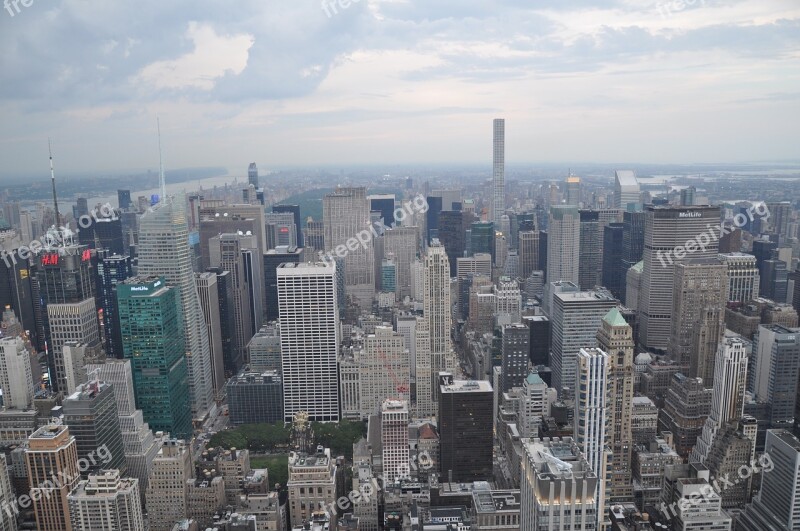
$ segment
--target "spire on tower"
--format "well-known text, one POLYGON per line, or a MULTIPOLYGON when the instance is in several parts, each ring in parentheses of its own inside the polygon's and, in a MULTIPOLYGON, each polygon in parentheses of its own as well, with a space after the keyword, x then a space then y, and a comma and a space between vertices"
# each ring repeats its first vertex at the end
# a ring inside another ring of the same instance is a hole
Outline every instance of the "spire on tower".
POLYGON ((59 228, 60 218, 57 200, 53 161, 51 143, 49 136, 48 139, 49 161, 50 164, 51 180, 53 197, 55 214, 55 221, 54 225, 57 231, 59 228))
POLYGON ((158 139, 159 149, 159 170, 160 188, 161 196, 160 201, 166 201, 166 189, 164 169, 163 165, 162 150, 161 142, 160 125, 160 120, 157 116, 158 139))

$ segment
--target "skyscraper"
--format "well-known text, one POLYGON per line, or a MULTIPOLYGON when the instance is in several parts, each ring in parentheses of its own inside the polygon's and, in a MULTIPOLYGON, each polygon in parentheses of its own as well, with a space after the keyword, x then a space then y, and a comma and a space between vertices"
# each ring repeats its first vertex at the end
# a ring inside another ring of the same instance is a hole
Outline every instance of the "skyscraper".
POLYGON ((185 344, 181 346, 186 355, 185 361, 188 365, 188 377, 192 418, 199 420, 204 419, 214 407, 213 394, 213 380, 211 370, 211 355, 207 331, 201 312, 199 297, 195 282, 188 240, 188 228, 183 195, 165 198, 145 213, 141 218, 138 251, 138 274, 145 276, 163 276, 167 285, 177 290, 175 298, 179 306, 179 316, 182 321, 185 344))
POLYGON ((551 206, 548 224, 547 251, 547 268, 546 277, 548 282, 563 281, 569 281, 579 284, 580 219, 578 207, 569 205, 551 206))
POLYGON ((38 291, 38 298, 41 303, 40 321, 43 325, 44 335, 48 339, 49 355, 49 362, 54 390, 70 393, 76 385, 85 381, 84 360, 77 359, 73 360, 65 359, 63 347, 66 342, 76 342, 87 346, 90 351, 100 352, 100 338, 95 299, 95 281, 91 269, 91 253, 87 246, 75 245, 67 245, 56 250, 43 252, 34 259, 36 284, 38 291))
POLYGON ((27 410, 33 405, 33 380, 30 354, 25 343, 21 337, 0 337, 0 388, 3 394, 3 407, 7 409, 27 410))
POLYGON ((132 276, 132 259, 128 256, 113 254, 109 251, 102 250, 98 252, 97 274, 99 278, 98 283, 98 296, 103 312, 103 325, 106 353, 106 357, 121 359, 123 355, 122 339, 119 327, 119 318, 117 312, 116 284, 132 276))
POLYGON ((502 326, 502 368, 500 393, 505 393, 514 387, 522 387, 528 373, 530 342, 530 329, 525 325, 518 322, 502 326))
POLYGON ((672 315, 674 270, 676 262, 689 256, 694 259, 713 258, 718 254, 718 233, 714 231, 714 225, 719 226, 720 208, 717 206, 697 206, 677 207, 648 205, 646 211, 642 282, 637 308, 640 334, 639 342, 647 348, 663 351, 668 346, 672 315), (698 243, 694 238, 702 238, 710 240, 702 248, 686 242, 698 243), (687 249, 693 247, 694 253, 687 249))
POLYGON ((566 205, 580 206, 581 202, 581 181, 580 177, 573 175, 569 175, 564 182, 564 200, 566 205))
POLYGON ((771 404, 769 422, 771 428, 792 429, 796 421, 795 408, 800 370, 800 329, 788 328, 778 324, 761 324, 754 339, 752 360, 753 364, 748 371, 753 381, 753 391, 757 400, 771 404))
POLYGON ((74 529, 105 529, 123 531, 144 531, 145 527, 140 500, 139 483, 137 479, 121 477, 119 470, 111 469, 89 475, 87 480, 81 481, 68 497, 70 518, 74 529))
POLYGON ((360 399, 361 418, 366 418, 379 413, 382 404, 386 399, 403 400, 408 396, 410 386, 409 377, 410 373, 409 358, 409 352, 405 347, 404 338, 400 333, 396 332, 389 326, 376 326, 373 334, 367 334, 363 340, 363 349, 356 354, 359 368, 360 399))
POLYGON ((519 240, 519 269, 518 267, 519 275, 522 279, 527 279, 532 272, 539 269, 539 232, 535 230, 529 231, 520 231, 518 236, 519 240))
POLYGON ((181 440, 164 438, 161 442, 161 446, 154 462, 149 484, 146 490, 146 504, 151 531, 171 531, 175 522, 185 519, 188 512, 188 480, 194 477, 194 472, 191 448, 185 441, 181 440))
POLYGON ((257 166, 255 162, 249 163, 248 172, 248 184, 253 185, 257 190, 259 187, 259 178, 257 166))
POLYGON ((234 347, 237 351, 235 356, 242 359, 246 359, 246 345, 258 329, 253 326, 251 298, 253 287, 248 281, 248 277, 245 273, 244 250, 251 248, 254 244, 253 236, 248 236, 237 234, 222 234, 209 239, 210 262, 212 267, 216 267, 230 272, 233 298, 234 347))
POLYGON ((165 431, 177 437, 190 437, 192 430, 192 421, 189 406, 189 386, 186 354, 177 289, 167 285, 163 277, 137 276, 117 285, 119 312, 125 358, 131 360, 136 400, 145 420, 156 431, 165 431))
POLYGON ((637 209, 640 204, 640 186, 633 170, 615 170, 615 184, 614 207, 629 211, 633 209, 637 209), (633 203, 633 208, 629 207, 633 203))
POLYGON ((120 210, 128 210, 132 204, 130 190, 122 189, 117 190, 118 200, 118 206, 120 210))
POLYGON ((727 270, 729 282, 729 290, 728 301, 746 303, 759 296, 759 285, 760 281, 759 272, 756 259, 753 255, 739 252, 733 252, 731 253, 720 253, 718 256, 719 260, 727 266, 727 270))
POLYGON ((68 495, 79 482, 78 453, 75 438, 70 435, 68 427, 63 425, 48 425, 38 429, 28 438, 28 447, 25 451, 26 470, 36 522, 36 529, 40 531, 73 531, 68 504, 68 495), (53 479, 58 478, 58 485, 53 479))
POLYGON ((414 261, 417 255, 418 243, 418 228, 414 226, 402 226, 393 228, 384 232, 383 241, 385 256, 393 256, 396 268, 396 293, 399 300, 412 295, 411 286, 411 265, 414 261))
POLYGON ((698 439, 689 458, 690 462, 698 462, 703 463, 706 459, 717 435, 721 428, 728 423, 740 419, 743 413, 747 368, 747 352, 744 342, 738 338, 725 338, 724 344, 720 346, 718 351, 713 383, 713 395, 710 414, 706 420, 702 433, 698 439))
POLYGON ((551 314, 550 316, 552 336, 551 355, 551 365, 553 372, 552 386, 561 394, 566 389, 571 389, 575 381, 577 357, 581 348, 589 348, 596 344, 596 336, 603 317, 619 303, 608 292, 607 291, 563 292, 553 294, 551 314))
POLYGON ((263 256, 264 282, 266 297, 265 321, 273 321, 278 319, 278 301, 277 278, 277 268, 282 263, 300 263, 304 249, 293 247, 276 247, 278 248, 268 250, 263 256))
POLYGON ((109 462, 103 463, 98 461, 90 465, 88 472, 96 472, 103 468, 115 468, 125 474, 127 468, 125 460, 123 441, 112 385, 95 379, 85 384, 78 386, 76 390, 63 401, 63 421, 68 427, 77 444, 78 457, 87 459, 91 464, 89 456, 98 454, 98 448, 105 447, 111 455, 109 462))
POLYGON ((440 441, 440 464, 441 480, 457 482, 486 481, 492 477, 493 463, 492 459, 493 421, 493 388, 487 381, 471 381, 455 380, 450 373, 439 373, 439 404, 438 413, 440 441))
POLYGON ((300 209, 299 205, 293 204, 277 204, 272 206, 272 213, 291 213, 293 216, 296 233, 296 243, 297 247, 304 247, 304 242, 301 221, 300 209))
POLYGON ((339 403, 337 358, 340 336, 339 312, 337 302, 336 266, 333 261, 301 264, 282 264, 277 271, 284 395, 284 413, 286 421, 291 421, 297 412, 306 411, 310 419, 321 422, 339 420, 339 403))
POLYGON ((446 369, 446 358, 452 349, 451 336, 452 315, 451 310, 450 277, 449 262, 443 246, 435 242, 428 249, 424 262, 425 272, 424 280, 423 315, 428 322, 430 333, 431 369, 433 376, 446 369))
POLYGON ((417 318, 415 328, 415 360, 416 392, 414 410, 416 418, 427 418, 436 415, 438 407, 438 401, 434 400, 434 378, 438 376, 433 372, 432 366, 430 325, 427 318, 417 318))
POLYGON ((632 329, 617 308, 612 308, 603 318, 597 337, 599 349, 608 354, 608 404, 607 408, 608 420, 608 444, 611 451, 611 472, 608 479, 608 499, 613 502, 631 501, 633 497, 632 472, 632 424, 634 381, 634 370, 633 363, 634 345, 632 329))
POLYGON ((765 452, 774 466, 772 471, 762 473, 761 488, 751 504, 746 507, 737 523, 737 530, 741 527, 742 531, 761 531, 767 529, 787 530, 800 528, 800 441, 786 430, 767 430, 765 452))
MULTIPOLYGON (((10 480, 6 456, 0 454, 0 506, 4 508, 16 507, 13 505, 15 502, 14 495, 15 493, 10 480)), ((10 510, 3 510, 0 514, 0 531, 14 531, 18 530, 15 511, 10 510)))
POLYGON ((573 430, 576 444, 583 454, 592 470, 597 474, 598 480, 595 496, 597 500, 597 527, 601 529, 605 514, 605 509, 610 451, 608 444, 608 381, 609 357, 607 353, 598 348, 582 349, 578 352, 575 388, 581 391, 576 393, 574 423, 573 430))
POLYGON ((492 219, 495 225, 499 227, 502 216, 505 210, 505 119, 493 119, 493 170, 492 193, 492 219))
POLYGON ((339 188, 323 198, 323 210, 326 251, 332 251, 345 246, 347 241, 366 231, 369 240, 347 253, 344 258, 345 265, 344 270, 346 295, 352 298, 362 308, 371 308, 375 286, 374 273, 375 250, 371 230, 370 206, 365 187, 339 188))
POLYGON ((624 223, 611 223, 603 228, 602 278, 600 285, 604 286, 619 300, 624 301, 626 275, 627 269, 623 263, 623 255, 624 223))
POLYGON ((456 277, 456 269, 457 259, 464 256, 466 244, 466 229, 472 223, 473 215, 457 210, 445 210, 441 212, 439 222, 440 227, 438 232, 440 242, 444 246, 447 253, 451 268, 450 275, 456 277))
POLYGON ((211 357, 212 382, 216 398, 220 399, 223 395, 226 382, 225 375, 222 335, 222 324, 220 312, 219 288, 217 284, 217 275, 212 272, 196 273, 196 280, 201 309, 208 335, 211 357))
POLYGON ((495 242, 496 233, 495 232, 495 226, 493 222, 476 221, 471 224, 469 237, 470 255, 473 256, 480 253, 485 253, 490 255, 494 261, 496 255, 495 242))
POLYGON ((672 359, 680 363, 690 377, 701 377, 705 383, 710 383, 714 375, 714 362, 719 344, 725 332, 724 316, 728 297, 729 284, 726 265, 714 257, 701 259, 688 259, 675 265, 674 276, 674 286, 669 346, 669 352, 672 359))
POLYGON ((523 442, 524 452, 522 456, 521 485, 521 521, 519 529, 523 531, 542 531, 554 529, 568 529, 578 531, 593 531, 597 529, 598 511, 598 501, 596 494, 598 483, 598 476, 591 467, 583 453, 576 445, 571 437, 546 439, 532 439, 528 442, 523 442))
POLYGON ((142 411, 136 408, 135 401, 135 394, 131 364, 130 360, 121 360, 111 359, 102 364, 87 365, 87 370, 91 373, 97 372, 98 379, 112 385, 124 446, 124 454, 127 467, 127 475, 138 479, 140 499, 144 502, 145 494, 153 464, 154 459, 160 447, 160 441, 156 440, 148 424, 144 422, 142 411))
POLYGON ((579 234, 579 286, 585 290, 592 289, 602 284, 602 269, 603 231, 600 225, 599 212, 592 210, 579 210, 580 223, 579 234))
POLYGON ((385 480, 390 484, 397 480, 410 477, 409 442, 409 413, 407 401, 401 400, 389 400, 382 401, 380 412, 382 453, 383 468, 385 480))

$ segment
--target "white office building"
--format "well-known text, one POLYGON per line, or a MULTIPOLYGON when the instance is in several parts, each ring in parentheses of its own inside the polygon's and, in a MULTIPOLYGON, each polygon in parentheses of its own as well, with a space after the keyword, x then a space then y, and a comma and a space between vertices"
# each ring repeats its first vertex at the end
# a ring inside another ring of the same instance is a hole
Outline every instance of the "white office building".
POLYGON ((322 422, 335 422, 339 420, 339 400, 337 358, 340 336, 339 310, 337 302, 336 262, 299 263, 283 263, 277 269, 278 298, 281 336, 281 351, 284 392, 284 413, 286 422, 290 422, 298 411, 306 411, 311 420, 322 422))

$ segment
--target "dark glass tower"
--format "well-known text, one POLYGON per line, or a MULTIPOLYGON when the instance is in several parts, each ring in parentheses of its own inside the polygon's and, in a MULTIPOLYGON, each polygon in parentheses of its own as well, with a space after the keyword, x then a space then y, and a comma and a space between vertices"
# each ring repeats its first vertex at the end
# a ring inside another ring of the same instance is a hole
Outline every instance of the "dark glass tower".
POLYGON ((626 280, 625 276, 627 269, 623 269, 622 263, 624 232, 624 223, 611 223, 604 228, 603 237, 602 283, 602 285, 610 290, 615 297, 620 300, 624 300, 623 296, 624 286, 626 280))
POLYGON ((468 381, 454 380, 451 373, 438 373, 439 393, 440 470, 441 474, 440 481, 466 482, 491 480, 493 467, 492 451, 493 429, 493 389, 487 381, 468 381))
POLYGON ((302 248, 304 246, 303 239, 303 233, 301 224, 300 209, 299 205, 280 204, 282 205, 273 205, 272 210, 273 213, 289 213, 293 214, 297 238, 297 246, 302 248))
POLYGON ((132 276, 132 262, 130 257, 114 254, 106 250, 101 250, 98 254, 97 270, 98 278, 98 287, 97 294, 100 306, 103 312, 103 325, 106 353, 107 357, 120 359, 124 358, 117 306, 117 298, 116 285, 132 276))
POLYGON ((185 343, 176 290, 166 285, 163 277, 139 276, 131 278, 117 286, 118 306, 125 358, 131 360, 137 408, 142 410, 144 418, 154 431, 168 431, 174 437, 191 438, 192 427, 185 343))

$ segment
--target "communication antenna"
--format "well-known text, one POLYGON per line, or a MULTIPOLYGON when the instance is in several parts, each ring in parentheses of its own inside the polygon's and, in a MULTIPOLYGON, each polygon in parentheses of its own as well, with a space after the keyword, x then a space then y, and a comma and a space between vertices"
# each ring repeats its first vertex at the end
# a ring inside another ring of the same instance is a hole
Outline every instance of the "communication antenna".
POLYGON ((48 136, 48 142, 49 158, 51 177, 52 191, 54 204, 55 216, 55 227, 58 232, 59 229, 60 218, 57 200, 56 187, 55 181, 54 168, 51 145, 51 141, 48 136))
POLYGON ((159 149, 159 177, 160 181, 161 197, 160 201, 166 201, 166 189, 164 169, 163 163, 162 150, 160 128, 160 120, 157 116, 158 139, 159 149))

